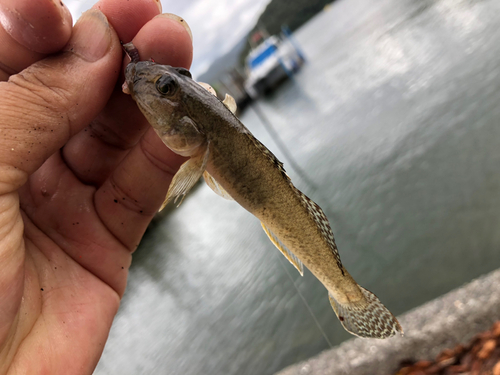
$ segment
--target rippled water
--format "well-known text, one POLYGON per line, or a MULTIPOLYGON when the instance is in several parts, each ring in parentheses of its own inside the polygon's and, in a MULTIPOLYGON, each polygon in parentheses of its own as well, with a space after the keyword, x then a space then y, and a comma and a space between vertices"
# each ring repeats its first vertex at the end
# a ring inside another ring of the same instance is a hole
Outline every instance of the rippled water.
MULTIPOLYGON (((378 0, 339 0, 296 34, 309 59, 301 73, 259 104, 299 162, 320 189, 314 190, 287 168, 296 185, 322 206, 330 219, 345 266, 360 284, 373 291, 397 315, 500 266, 500 21, 500 3, 493 0, 378 0)), ((302 279, 267 239, 257 220, 233 202, 222 200, 203 184, 176 210, 148 232, 134 258, 127 291, 96 374, 268 374, 329 348, 288 276, 288 271, 334 345, 348 338, 333 314, 324 287, 307 271, 302 279)), ((288 167, 285 160, 253 111, 247 111, 241 119, 288 167)))

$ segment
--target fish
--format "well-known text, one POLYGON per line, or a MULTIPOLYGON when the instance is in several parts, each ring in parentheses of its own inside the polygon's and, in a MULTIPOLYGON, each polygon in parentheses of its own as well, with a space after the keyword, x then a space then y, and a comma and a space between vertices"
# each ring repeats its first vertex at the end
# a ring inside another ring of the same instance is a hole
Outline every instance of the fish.
POLYGON ((374 294, 360 286, 343 266, 330 224, 322 208, 294 186, 283 165, 235 116, 236 104, 229 95, 222 102, 210 88, 194 81, 188 69, 159 64, 153 61, 140 61, 138 52, 133 44, 129 43, 122 46, 131 59, 125 70, 124 92, 130 94, 145 117, 163 142, 174 152, 189 159, 183 163, 173 178, 160 211, 172 200, 180 204, 186 195, 202 176, 215 193, 226 199, 233 200, 259 219, 265 232, 271 241, 302 276, 305 265, 327 290, 330 303, 343 327, 353 335, 366 338, 388 338, 398 333, 403 334, 403 330, 397 319, 380 301, 374 294))

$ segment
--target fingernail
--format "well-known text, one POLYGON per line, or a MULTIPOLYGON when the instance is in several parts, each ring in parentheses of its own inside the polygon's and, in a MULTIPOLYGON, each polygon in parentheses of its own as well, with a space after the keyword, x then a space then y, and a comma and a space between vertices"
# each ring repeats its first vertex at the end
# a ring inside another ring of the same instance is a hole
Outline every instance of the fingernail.
POLYGON ((90 62, 96 61, 102 58, 109 51, 111 44, 111 33, 110 26, 107 19, 102 12, 96 9, 92 9, 85 12, 76 23, 73 30, 73 34, 69 42, 65 48, 66 51, 70 51, 90 62))
POLYGON ((191 30, 189 26, 186 21, 182 18, 174 14, 168 13, 164 13, 154 17, 157 18, 161 17, 164 18, 168 18, 176 21, 182 25, 185 28, 189 35, 191 39, 192 42, 193 40, 193 38, 191 30))
POLYGON ((57 52, 65 45, 69 38, 70 34, 70 29, 72 24, 71 15, 59 0, 38 0, 35 2, 27 2, 16 0, 0 0, 0 26, 4 28, 5 32, 21 45, 33 51, 45 54, 57 52))
POLYGON ((162 5, 160 0, 152 0, 155 1, 159 9, 160 13, 162 13, 162 5))

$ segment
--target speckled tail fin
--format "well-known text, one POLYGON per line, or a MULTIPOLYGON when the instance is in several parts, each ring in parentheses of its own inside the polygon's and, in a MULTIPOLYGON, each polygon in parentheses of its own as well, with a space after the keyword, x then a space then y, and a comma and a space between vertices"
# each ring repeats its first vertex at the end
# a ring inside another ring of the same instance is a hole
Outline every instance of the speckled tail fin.
POLYGON ((333 296, 329 293, 330 302, 341 323, 346 330, 354 335, 365 338, 377 338, 382 339, 390 337, 394 335, 398 332, 403 336, 403 330, 399 323, 392 313, 386 308, 374 294, 360 286, 361 291, 367 300, 361 303, 349 305, 344 305, 337 302, 333 296))

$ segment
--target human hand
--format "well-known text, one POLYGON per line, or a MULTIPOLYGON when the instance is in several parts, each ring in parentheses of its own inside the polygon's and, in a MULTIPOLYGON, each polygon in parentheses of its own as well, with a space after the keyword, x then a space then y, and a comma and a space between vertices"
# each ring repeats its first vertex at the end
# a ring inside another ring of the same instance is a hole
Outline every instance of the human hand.
POLYGON ((151 219, 163 201, 173 175, 184 160, 166 148, 149 126, 130 97, 121 93, 121 71, 128 58, 123 58, 120 42, 134 41, 144 59, 152 58, 161 63, 189 68, 192 56, 192 43, 184 21, 159 15, 159 0, 102 0, 94 6, 95 10, 85 13, 73 28, 70 14, 60 1, 0 0, 0 81, 0 98, 0 374, 91 374, 99 359, 125 287, 131 256, 151 219))

